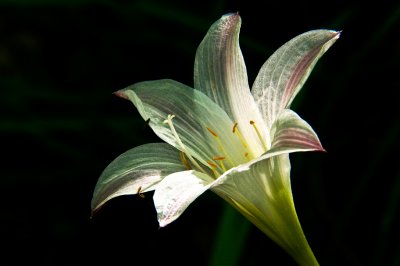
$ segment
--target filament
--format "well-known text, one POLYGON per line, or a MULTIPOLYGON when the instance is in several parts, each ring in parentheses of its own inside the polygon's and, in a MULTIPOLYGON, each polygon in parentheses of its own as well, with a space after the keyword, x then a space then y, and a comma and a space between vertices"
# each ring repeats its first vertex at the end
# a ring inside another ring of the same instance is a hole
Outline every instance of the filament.
POLYGON ((252 125, 256 132, 259 139, 265 150, 268 150, 268 148, 258 129, 254 121, 252 120, 250 120, 250 124, 252 125))
POLYGON ((212 158, 214 159, 212 160, 218 161, 221 167, 221 168, 223 171, 224 173, 226 170, 226 169, 224 165, 223 160, 226 158, 222 156, 217 156, 212 158))
POLYGON ((216 170, 217 169, 217 165, 214 163, 210 161, 208 161, 206 162, 210 165, 214 175, 217 179, 218 175, 218 174, 216 170))
POLYGON ((240 132, 237 126, 239 125, 237 124, 239 123, 235 122, 233 127, 232 132, 236 134, 238 137, 240 141, 244 147, 245 148, 247 148, 247 144, 244 138, 243 139, 243 135, 240 132))
POLYGON ((217 132, 214 132, 211 128, 207 127, 207 129, 217 142, 219 147, 219 148, 224 155, 226 159, 227 158, 232 165, 234 165, 233 161, 231 159, 227 154, 223 146, 222 142, 216 133, 217 132))

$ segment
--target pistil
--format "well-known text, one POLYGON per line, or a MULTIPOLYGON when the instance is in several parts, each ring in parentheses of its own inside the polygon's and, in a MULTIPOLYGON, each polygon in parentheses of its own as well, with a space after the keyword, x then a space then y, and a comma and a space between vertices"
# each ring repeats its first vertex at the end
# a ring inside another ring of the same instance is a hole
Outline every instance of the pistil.
POLYGON ((179 154, 180 159, 182 163, 186 168, 188 170, 192 170, 192 168, 186 157, 184 152, 181 151, 179 154))
POLYGON ((175 138, 178 144, 181 148, 184 153, 185 153, 187 157, 193 165, 199 169, 200 171, 205 172, 203 168, 197 163, 187 150, 185 145, 182 142, 178 135, 172 122, 172 119, 176 116, 174 115, 169 114, 167 118, 164 122, 166 124, 168 124, 171 130, 171 131, 175 138))

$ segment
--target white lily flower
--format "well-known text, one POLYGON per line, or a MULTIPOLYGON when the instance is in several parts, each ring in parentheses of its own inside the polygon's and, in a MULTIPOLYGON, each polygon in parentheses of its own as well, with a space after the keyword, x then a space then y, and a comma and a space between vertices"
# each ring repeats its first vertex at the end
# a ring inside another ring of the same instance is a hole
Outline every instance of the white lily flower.
POLYGON ((241 19, 237 13, 224 16, 213 24, 197 50, 194 71, 194 89, 173 80, 161 80, 141 82, 115 93, 131 101, 156 134, 167 143, 146 144, 132 149, 118 157, 105 169, 97 183, 92 200, 92 211, 98 210, 107 200, 120 195, 134 194, 154 190, 154 202, 160 226, 164 226, 177 219, 192 202, 205 191, 211 190, 224 199, 285 250, 301 265, 318 265, 304 235, 295 210, 291 189, 289 153, 301 151, 324 151, 317 136, 311 127, 293 111, 288 108, 318 60, 339 37, 339 32, 327 30, 315 30, 299 35, 282 46, 263 65, 250 91, 245 64, 239 46, 239 35, 241 19))

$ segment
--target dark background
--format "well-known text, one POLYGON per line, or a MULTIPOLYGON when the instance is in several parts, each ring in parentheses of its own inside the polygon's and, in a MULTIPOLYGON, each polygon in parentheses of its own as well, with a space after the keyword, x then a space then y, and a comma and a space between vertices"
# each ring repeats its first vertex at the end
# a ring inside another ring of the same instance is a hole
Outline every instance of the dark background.
POLYGON ((279 1, 252 2, 248 1, 130 1, 50 0, 0 1, 0 110, 1 162, 0 257, 0 265, 214 265, 230 265, 228 261, 237 259, 236 265, 295 265, 290 257, 211 192, 204 194, 174 223, 159 231, 151 193, 143 199, 137 196, 121 197, 110 201, 94 218, 90 220, 90 201, 95 184, 102 170, 118 155, 134 146, 158 140, 142 120, 131 103, 113 96, 112 92, 139 81, 164 78, 171 78, 189 85, 193 85, 193 64, 196 49, 212 23, 225 13, 239 11, 243 20, 240 42, 247 66, 250 85, 254 80, 260 67, 272 52, 289 39, 308 30, 320 28, 343 30, 342 36, 322 58, 292 107, 317 131, 327 153, 301 153, 291 155, 293 192, 299 217, 308 240, 321 265, 400 265, 399 222, 400 184, 399 135, 400 5, 394 1, 356 2, 298 1, 294 3, 279 1))

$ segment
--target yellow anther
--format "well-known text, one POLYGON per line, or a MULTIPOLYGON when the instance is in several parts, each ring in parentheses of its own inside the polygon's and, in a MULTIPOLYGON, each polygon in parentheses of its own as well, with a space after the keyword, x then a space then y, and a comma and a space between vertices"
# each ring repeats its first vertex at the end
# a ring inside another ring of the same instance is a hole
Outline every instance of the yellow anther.
POLYGON ((142 190, 142 186, 139 186, 137 190, 137 193, 142 199, 146 197, 145 196, 142 192, 141 194, 142 190))
POLYGON ((248 152, 247 152, 243 155, 247 158, 249 154, 248 152))
POLYGON ((182 163, 185 167, 188 170, 192 170, 192 168, 186 157, 184 152, 180 152, 179 155, 180 159, 182 163))
POLYGON ((239 130, 237 126, 239 125, 237 124, 239 123, 235 122, 233 127, 232 132, 236 134, 238 137, 240 141, 246 150, 247 147, 247 144, 245 140, 239 130))
POLYGON ((236 129, 238 125, 237 121, 236 123, 235 121, 232 131, 234 134, 236 131, 236 129))
POLYGON ((208 164, 213 168, 217 168, 217 165, 214 163, 210 161, 207 161, 208 164))
POLYGON ((222 170, 223 170, 225 173, 226 169, 223 163, 223 160, 225 160, 225 157, 221 156, 216 156, 212 158, 214 159, 212 160, 218 161, 222 170))
POLYGON ((231 159, 227 154, 223 146, 222 142, 215 131, 214 132, 211 128, 207 127, 207 129, 213 136, 217 142, 220 150, 224 156, 224 158, 227 158, 232 165, 234 165, 233 161, 231 159))
POLYGON ((254 128, 257 134, 259 139, 265 150, 268 150, 268 148, 258 129, 254 121, 252 120, 250 120, 250 123, 254 128))
POLYGON ((218 136, 213 130, 208 127, 207 128, 207 129, 213 136, 217 138, 218 136))

